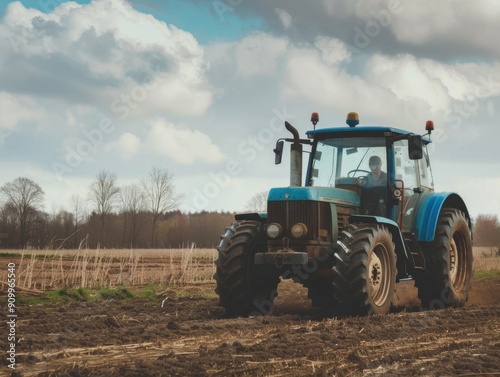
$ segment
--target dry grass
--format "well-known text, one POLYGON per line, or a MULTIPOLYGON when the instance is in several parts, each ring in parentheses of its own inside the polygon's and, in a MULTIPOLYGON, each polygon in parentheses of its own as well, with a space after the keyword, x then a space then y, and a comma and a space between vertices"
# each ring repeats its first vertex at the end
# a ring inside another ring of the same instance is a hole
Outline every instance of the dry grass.
POLYGON ((500 247, 473 247, 474 265, 474 271, 485 271, 500 270, 500 247))
MULTIPOLYGON (((193 247, 184 249, 101 249, 91 250, 87 249, 79 250, 27 250, 21 251, 21 257, 18 250, 6 250, 1 253, 13 253, 13 258, 3 258, 4 265, 10 262, 16 262, 16 272, 17 286, 23 289, 38 289, 43 290, 63 287, 76 288, 94 288, 123 286, 140 286, 148 284, 180 286, 185 285, 212 283, 215 270, 214 262, 217 256, 216 249, 198 249, 193 247)), ((500 254, 498 248, 484 248, 474 247, 474 271, 485 271, 500 270, 500 254)), ((0 281, 3 285, 7 280, 7 272, 5 268, 0 269, 0 281)))
MULTIPOLYGON (((5 263, 16 262, 16 285, 21 288, 46 290, 62 287, 77 287, 92 288, 122 286, 133 286, 150 284, 167 285, 175 286, 210 282, 215 271, 214 262, 216 255, 216 249, 197 249, 193 247, 186 249, 145 249, 135 250, 131 249, 61 250, 23 250, 19 258, 19 250, 1 251, 18 255, 11 258, 4 258, 5 263)), ((2 268, 0 275, 0 281, 5 282, 7 272, 2 268)))

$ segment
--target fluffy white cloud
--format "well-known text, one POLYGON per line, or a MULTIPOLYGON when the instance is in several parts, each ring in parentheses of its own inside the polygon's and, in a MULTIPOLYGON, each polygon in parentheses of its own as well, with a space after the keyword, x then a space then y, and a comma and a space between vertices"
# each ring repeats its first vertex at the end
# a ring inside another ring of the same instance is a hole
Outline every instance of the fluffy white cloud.
POLYGON ((447 64, 428 59, 418 59, 410 55, 399 55, 391 57, 380 55, 374 55, 367 61, 366 80, 374 84, 389 89, 400 101, 408 103, 424 103, 425 107, 420 110, 428 109, 429 115, 443 123, 456 123, 458 116, 461 122, 477 113, 481 101, 500 95, 500 78, 497 72, 498 66, 484 63, 447 64))
POLYGON ((288 43, 285 39, 274 37, 268 34, 258 33, 245 38, 235 46, 236 62, 238 69, 238 73, 245 78, 258 75, 270 75, 275 72, 278 64, 278 58, 284 54, 287 48, 288 43))
POLYGON ((167 156, 177 163, 186 165, 190 165, 195 163, 216 163, 224 160, 225 156, 219 147, 213 143, 209 136, 197 130, 192 130, 175 125, 162 119, 157 119, 151 122, 151 127, 145 144, 148 150, 158 154, 167 156))
MULTIPOLYGON (((399 100, 408 102, 423 101, 427 103, 432 113, 437 114, 444 112, 449 111, 452 98, 447 88, 437 75, 437 70, 430 61, 420 62, 413 57, 408 55, 404 55, 393 57, 378 55, 374 55, 366 65, 370 67, 366 75, 368 80, 372 83, 378 86, 383 87, 391 91, 399 100)), ((456 78, 464 79, 458 73, 456 78)))
POLYGON ((62 4, 47 14, 31 9, 27 9, 19 2, 10 3, 1 26, 9 42, 3 41, 0 46, 2 58, 0 66, 0 75, 5 76, 3 86, 9 89, 29 93, 35 93, 79 103, 91 103, 109 111, 110 107, 113 112, 122 118, 147 112, 170 113, 192 116, 202 115, 212 102, 211 90, 205 78, 207 67, 202 48, 191 34, 136 10, 126 0, 95 0, 85 6, 70 2, 62 4))
POLYGON ((12 94, 4 92, 0 92, 0 115, 1 113, 0 129, 6 129, 10 130, 15 128, 21 123, 25 121, 34 121, 36 120, 41 121, 46 117, 46 113, 36 102, 33 98, 26 96, 16 96, 12 94))
POLYGON ((458 107, 467 107, 467 117, 474 115, 479 108, 479 101, 500 95, 500 80, 497 64, 477 63, 454 63, 447 64, 429 59, 420 59, 408 54, 390 55, 374 54, 362 60, 357 59, 358 70, 354 72, 347 70, 344 63, 351 59, 349 51, 341 41, 318 36, 315 43, 316 50, 311 46, 292 47, 288 49, 286 59, 286 78, 282 83, 284 97, 290 99, 305 98, 312 102, 344 112, 348 109, 357 109, 365 117, 379 119, 391 124, 397 124, 403 119, 410 129, 422 128, 422 118, 432 117, 442 123, 454 116, 458 107))
POLYGON ((347 60, 351 57, 351 53, 345 44, 341 41, 335 38, 331 38, 322 36, 316 38, 315 46, 322 52, 323 60, 330 64, 335 64, 342 61, 347 60))
MULTIPOLYGON (((364 77, 350 74, 338 65, 332 65, 321 58, 317 50, 302 48, 290 52, 286 66, 286 74, 287 78, 283 86, 283 95, 289 99, 298 99, 303 98, 318 105, 329 108, 331 113, 337 111, 342 113, 355 110, 360 112, 364 119, 375 117, 379 119, 384 119, 388 122, 397 119, 401 119, 401 113, 397 114, 395 110, 390 113, 386 112, 388 107, 398 110, 398 98, 388 87, 373 84, 368 81, 364 77)), ((405 112, 404 108, 398 111, 405 112)))
POLYGON ((125 160, 130 160, 139 150, 141 146, 141 142, 139 138, 133 133, 128 132, 121 135, 116 141, 109 143, 106 147, 107 150, 112 152, 117 153, 125 160))
POLYGON ((500 4, 493 0, 476 1, 470 0, 465 0, 458 3, 452 0, 445 0, 437 2, 433 1, 419 2, 401 2, 401 11, 391 19, 391 27, 398 40, 417 45, 443 43, 453 43, 465 49, 483 50, 500 57, 500 46, 497 42, 497 37, 500 30, 500 4))

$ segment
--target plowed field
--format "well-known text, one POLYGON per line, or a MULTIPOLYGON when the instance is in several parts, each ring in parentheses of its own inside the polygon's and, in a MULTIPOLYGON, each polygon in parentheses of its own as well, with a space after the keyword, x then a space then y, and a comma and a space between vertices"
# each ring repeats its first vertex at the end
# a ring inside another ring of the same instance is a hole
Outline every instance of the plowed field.
MULTIPOLYGON (((111 300, 92 302, 73 301, 65 304, 23 305, 18 308, 16 362, 15 372, 8 368, 6 358, 2 357, 0 375, 25 376, 281 376, 309 375, 328 376, 453 376, 500 375, 500 279, 474 280, 469 303, 465 308, 433 311, 420 311, 412 281, 399 284, 393 313, 383 316, 336 318, 311 307, 305 289, 287 280, 280 284, 275 311, 268 317, 225 319, 215 297, 205 295, 214 291, 213 283, 183 287, 183 294, 173 289, 162 292, 154 299, 111 300)), ((2 350, 7 350, 6 336, 2 335, 0 342, 2 350)), ((6 334, 6 321, 2 321, 2 334, 6 334)))

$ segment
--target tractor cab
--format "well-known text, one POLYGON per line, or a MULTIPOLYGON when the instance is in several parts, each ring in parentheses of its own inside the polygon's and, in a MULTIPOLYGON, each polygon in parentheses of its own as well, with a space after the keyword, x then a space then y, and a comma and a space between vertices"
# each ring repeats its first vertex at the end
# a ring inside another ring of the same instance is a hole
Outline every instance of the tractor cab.
MULTIPOLYGON (((315 130, 308 132, 308 137, 313 140, 311 153, 306 180, 306 186, 319 187, 332 187, 352 191, 358 195, 360 204, 358 214, 384 217, 397 222, 403 232, 411 227, 415 214, 413 210, 422 194, 433 191, 432 173, 426 147, 430 140, 396 128, 375 126, 355 127, 352 121, 350 126, 315 130)), ((357 114, 351 112, 350 117, 357 119, 357 114)))

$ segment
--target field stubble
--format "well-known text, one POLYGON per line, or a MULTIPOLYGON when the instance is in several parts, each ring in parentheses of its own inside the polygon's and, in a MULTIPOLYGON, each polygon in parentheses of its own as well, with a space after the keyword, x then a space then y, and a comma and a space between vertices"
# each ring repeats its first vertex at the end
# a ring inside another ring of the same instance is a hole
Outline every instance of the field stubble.
MULTIPOLYGON (((91 250, 27 251, 2 258, 5 263, 15 262, 21 296, 42 289, 66 287, 137 286, 146 284, 169 285, 153 298, 138 297, 126 300, 50 302, 43 305, 20 305, 16 331, 18 335, 16 376, 173 376, 177 375, 208 376, 272 375, 381 376, 499 375, 500 355, 500 309, 499 302, 500 280, 495 276, 474 281, 469 302, 465 308, 434 311, 423 311, 417 308, 416 290, 411 281, 401 283, 396 293, 395 311, 386 316, 340 318, 332 317, 312 307, 305 288, 290 281, 280 282, 275 310, 271 316, 247 318, 225 318, 213 295, 214 283, 212 278, 216 250, 191 248, 175 250, 91 250)), ((492 250, 475 248, 475 271, 497 271, 499 259, 492 250)), ((0 365, 0 374, 6 366, 0 365)))

